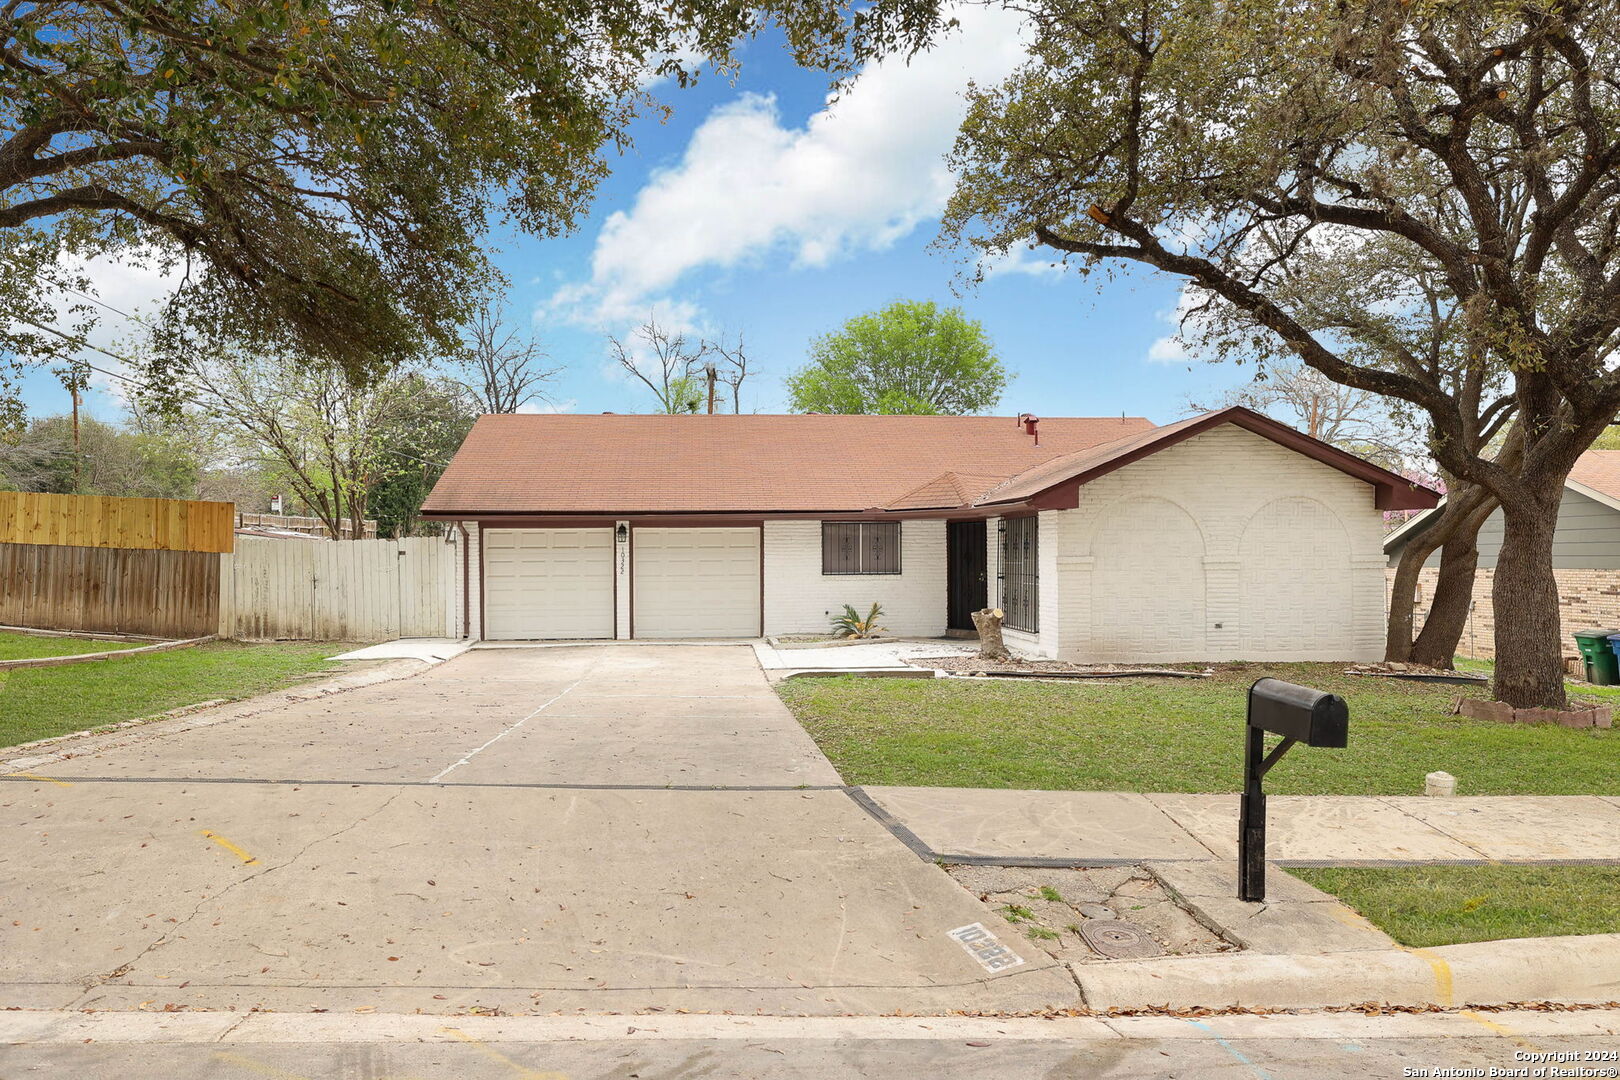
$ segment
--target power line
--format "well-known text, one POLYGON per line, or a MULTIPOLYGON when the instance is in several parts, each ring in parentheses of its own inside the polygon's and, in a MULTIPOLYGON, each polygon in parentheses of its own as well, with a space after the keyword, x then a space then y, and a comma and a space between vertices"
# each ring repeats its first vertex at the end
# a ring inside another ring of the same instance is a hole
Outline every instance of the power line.
POLYGON ((69 292, 134 322, 140 322, 139 317, 116 307, 94 296, 65 285, 59 287, 64 291, 69 292))
MULTIPOLYGON (((78 347, 100 353, 120 362, 134 366, 137 362, 92 343, 78 335, 71 335, 26 316, 13 314, 11 318, 56 336, 78 347)), ((84 360, 75 360, 74 362, 105 375, 151 390, 150 384, 130 376, 103 368, 84 360)), ((190 398, 193 404, 203 404, 194 398, 190 398)))

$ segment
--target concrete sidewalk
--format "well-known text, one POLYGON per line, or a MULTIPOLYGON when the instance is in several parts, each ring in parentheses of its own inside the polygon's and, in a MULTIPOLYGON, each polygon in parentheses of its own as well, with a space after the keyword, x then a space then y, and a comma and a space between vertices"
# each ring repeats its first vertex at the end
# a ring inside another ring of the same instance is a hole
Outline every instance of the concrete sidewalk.
MULTIPOLYGON (((918 854, 958 861, 1114 863, 1236 859, 1238 795, 1142 794, 1114 792, 1055 792, 991 789, 871 787, 860 789, 910 837, 918 854)), ((1268 858, 1281 864, 1383 865, 1491 863, 1495 862, 1620 863, 1620 796, 1478 796, 1470 797, 1270 796, 1268 858)))
POLYGON ((928 669, 918 668, 909 661, 919 657, 970 655, 977 651, 977 644, 943 640, 874 641, 817 648, 779 648, 767 643, 754 643, 753 648, 761 667, 767 672, 808 671, 910 671, 921 677, 929 675, 928 669))

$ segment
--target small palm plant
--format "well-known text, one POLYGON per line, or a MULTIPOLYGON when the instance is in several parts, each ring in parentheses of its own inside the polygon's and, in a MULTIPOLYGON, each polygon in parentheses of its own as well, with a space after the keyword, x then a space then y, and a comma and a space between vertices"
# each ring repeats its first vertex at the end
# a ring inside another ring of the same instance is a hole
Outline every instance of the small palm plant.
POLYGON ((876 637, 883 629, 877 622, 882 612, 879 604, 874 603, 868 613, 864 618, 849 604, 844 605, 843 613, 832 621, 835 635, 842 638, 864 639, 876 637))

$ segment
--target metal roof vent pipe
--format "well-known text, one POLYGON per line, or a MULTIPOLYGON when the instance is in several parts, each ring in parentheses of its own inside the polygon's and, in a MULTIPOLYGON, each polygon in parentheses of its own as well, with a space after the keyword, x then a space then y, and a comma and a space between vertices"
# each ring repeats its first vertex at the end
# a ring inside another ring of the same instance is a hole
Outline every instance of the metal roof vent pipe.
POLYGON ((1038 447, 1040 443, 1038 430, 1039 418, 1032 414, 1024 413, 1019 415, 1018 422, 1023 428, 1025 433, 1034 438, 1034 445, 1038 447))

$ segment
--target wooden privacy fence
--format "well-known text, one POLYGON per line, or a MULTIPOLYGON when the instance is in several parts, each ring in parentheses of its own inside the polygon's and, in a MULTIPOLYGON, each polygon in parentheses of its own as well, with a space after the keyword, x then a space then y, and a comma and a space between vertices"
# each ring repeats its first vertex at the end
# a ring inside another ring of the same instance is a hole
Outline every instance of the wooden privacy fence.
POLYGON ((134 498, 0 491, 0 542, 35 545, 202 552, 230 552, 233 546, 235 518, 233 503, 149 498, 134 498))
POLYGON ((0 543, 0 624, 53 630, 135 634, 167 638, 189 638, 213 634, 217 631, 220 559, 230 557, 208 552, 169 551, 0 543))
POLYGON ((442 538, 411 538, 399 540, 305 541, 240 537, 233 554, 221 556, 219 631, 221 636, 254 640, 288 639, 369 641, 399 637, 441 637, 454 633, 449 621, 453 585, 453 550, 442 538))
POLYGON ((230 503, 9 492, 0 492, 0 624, 48 629, 137 634, 164 637, 195 637, 217 632, 221 552, 232 551, 234 508, 230 503))

